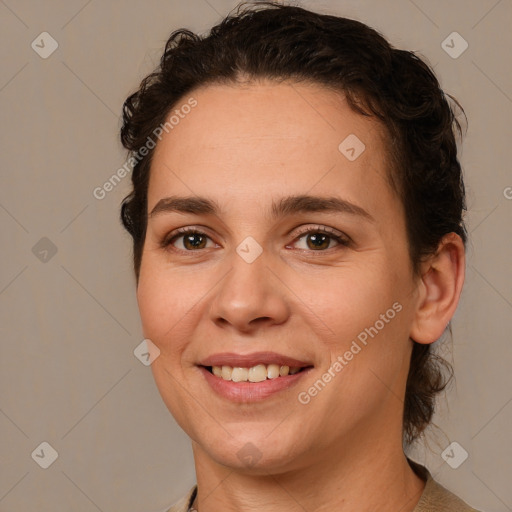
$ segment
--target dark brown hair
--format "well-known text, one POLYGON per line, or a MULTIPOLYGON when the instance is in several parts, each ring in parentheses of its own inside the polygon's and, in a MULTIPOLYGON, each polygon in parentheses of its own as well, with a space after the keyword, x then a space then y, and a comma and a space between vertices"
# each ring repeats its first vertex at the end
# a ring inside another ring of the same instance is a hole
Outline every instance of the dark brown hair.
MULTIPOLYGON (((199 86, 215 83, 235 83, 248 79, 292 80, 318 84, 344 94, 351 107, 362 115, 375 117, 382 125, 389 141, 388 180, 404 206, 410 255, 414 274, 418 275, 423 257, 434 254, 444 234, 456 232, 466 244, 467 234, 464 226, 465 194, 461 168, 457 156, 455 128, 462 137, 461 128, 447 96, 464 112, 455 98, 443 92, 431 68, 413 52, 395 49, 377 31, 358 21, 337 16, 315 13, 299 7, 271 2, 258 2, 254 4, 242 4, 203 37, 185 29, 176 30, 169 37, 158 68, 141 82, 139 89, 127 98, 123 106, 122 145, 134 155, 151 138, 156 127, 164 123, 171 109, 187 94, 199 86)), ((446 387, 453 374, 451 365, 432 351, 431 345, 414 342, 404 404, 403 441, 410 445, 430 423, 434 412, 436 395, 446 387)), ((121 221, 133 238, 134 272, 138 281, 147 224, 147 194, 153 149, 134 165, 132 176, 133 190, 121 203, 121 221)))

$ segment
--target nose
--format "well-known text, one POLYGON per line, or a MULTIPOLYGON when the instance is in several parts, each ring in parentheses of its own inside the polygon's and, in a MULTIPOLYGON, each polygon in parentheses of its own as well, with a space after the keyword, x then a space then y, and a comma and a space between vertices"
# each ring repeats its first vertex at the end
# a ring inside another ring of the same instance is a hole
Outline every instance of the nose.
POLYGON ((227 328, 246 333, 261 327, 284 323, 289 315, 289 304, 286 297, 286 287, 281 280, 276 277, 276 272, 270 264, 270 256, 263 251, 253 262, 247 261, 234 250, 230 261, 231 268, 216 288, 216 292, 211 303, 210 313, 212 321, 221 327, 227 328))

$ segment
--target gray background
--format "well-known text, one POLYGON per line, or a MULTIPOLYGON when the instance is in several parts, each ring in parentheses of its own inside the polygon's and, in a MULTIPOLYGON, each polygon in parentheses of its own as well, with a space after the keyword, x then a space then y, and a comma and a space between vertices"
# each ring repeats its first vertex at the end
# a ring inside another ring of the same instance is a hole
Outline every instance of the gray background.
MULTIPOLYGON (((142 339, 131 266, 131 244, 118 219, 120 202, 129 189, 129 176, 100 201, 92 193, 123 165, 126 155, 118 140, 121 105, 143 77, 155 67, 170 31, 183 26, 203 33, 238 3, 230 0, 152 1, 143 2, 84 0, 43 2, 0 0, 0 105, 2 116, 0 203, 1 246, 0 289, 1 326, 0 389, 0 511, 159 511, 174 502, 196 482, 188 439, 175 423, 160 398, 150 371, 132 353, 142 339), (45 30, 59 43, 56 51, 44 60, 30 45, 45 30), (56 461, 43 470, 31 455, 45 440, 59 453, 56 461)), ((468 115, 469 127, 460 156, 467 180, 469 237, 466 286, 453 322, 454 342, 436 344, 454 364, 457 380, 440 404, 428 445, 420 445, 412 455, 427 466, 439 481, 475 507, 488 512, 512 511, 511 462, 512 389, 510 374, 512 350, 510 340, 512 296, 511 249, 512 188, 510 126, 512 115, 511 36, 512 4, 511 0, 381 1, 296 1, 314 10, 356 18, 381 31, 395 46, 417 51, 433 65, 444 89, 458 98, 468 115), (440 455, 452 441, 457 441, 470 456, 455 470, 440 455), (469 48, 457 58, 450 57, 441 44, 454 30, 468 42, 469 48)))

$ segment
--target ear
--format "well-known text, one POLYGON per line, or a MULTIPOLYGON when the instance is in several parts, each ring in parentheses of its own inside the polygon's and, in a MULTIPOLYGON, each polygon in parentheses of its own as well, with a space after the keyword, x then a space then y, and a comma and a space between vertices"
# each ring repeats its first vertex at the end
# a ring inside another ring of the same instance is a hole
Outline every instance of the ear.
POLYGON ((421 268, 421 276, 418 286, 418 296, 415 315, 410 334, 410 338, 419 343, 426 344, 432 343, 439 339, 448 325, 456 310, 464 281, 465 273, 465 251, 464 244, 460 236, 455 233, 449 233, 443 237, 435 254, 423 262, 421 268))

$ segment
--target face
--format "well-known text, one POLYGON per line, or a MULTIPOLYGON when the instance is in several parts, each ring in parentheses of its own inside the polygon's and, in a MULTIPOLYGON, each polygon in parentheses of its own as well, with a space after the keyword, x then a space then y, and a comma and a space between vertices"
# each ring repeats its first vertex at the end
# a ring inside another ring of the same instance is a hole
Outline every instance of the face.
POLYGON ((403 206, 387 182, 385 142, 381 125, 352 111, 342 96, 317 85, 269 82, 249 85, 211 85, 192 92, 198 104, 163 137, 155 149, 148 191, 148 222, 137 293, 144 334, 161 352, 151 366, 158 389, 167 407, 201 453, 210 460, 234 468, 278 472, 324 459, 335 450, 359 451, 400 436, 404 392, 412 345, 409 337, 414 315, 415 284, 408 255, 403 206))

